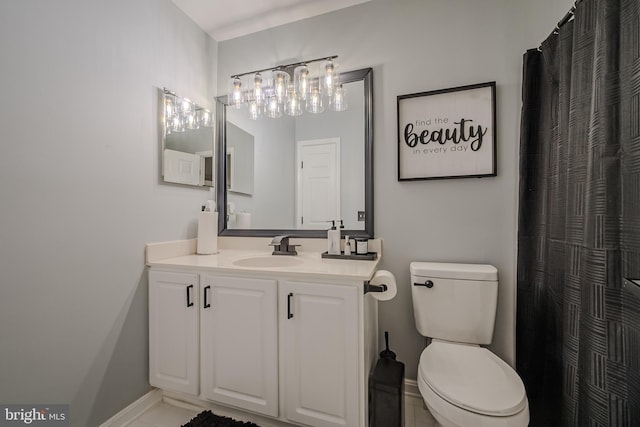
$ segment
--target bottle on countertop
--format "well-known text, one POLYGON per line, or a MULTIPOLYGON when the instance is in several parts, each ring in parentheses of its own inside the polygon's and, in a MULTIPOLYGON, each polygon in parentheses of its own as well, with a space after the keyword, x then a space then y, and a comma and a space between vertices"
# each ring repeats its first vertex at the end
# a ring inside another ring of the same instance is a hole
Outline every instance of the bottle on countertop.
POLYGON ((345 256, 349 256, 352 254, 351 245, 350 239, 348 235, 345 236, 344 249, 344 254, 345 256))
POLYGON ((340 231, 335 227, 336 220, 331 220, 332 224, 331 228, 327 231, 328 253, 330 255, 341 255, 340 244, 340 231))

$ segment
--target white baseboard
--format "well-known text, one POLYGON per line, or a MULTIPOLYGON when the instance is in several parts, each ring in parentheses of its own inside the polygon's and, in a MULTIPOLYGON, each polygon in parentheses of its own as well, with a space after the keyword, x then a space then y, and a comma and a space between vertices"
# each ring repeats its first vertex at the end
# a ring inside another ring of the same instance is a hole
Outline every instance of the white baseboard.
POLYGON ((110 418, 98 427, 123 427, 133 421, 134 419, 154 405, 161 401, 163 397, 163 393, 161 389, 154 389, 149 392, 138 399, 110 418))
POLYGON ((417 381, 412 379, 405 379, 404 382, 404 389, 405 397, 411 397, 413 398, 422 400, 423 399, 420 393, 418 386, 417 381))

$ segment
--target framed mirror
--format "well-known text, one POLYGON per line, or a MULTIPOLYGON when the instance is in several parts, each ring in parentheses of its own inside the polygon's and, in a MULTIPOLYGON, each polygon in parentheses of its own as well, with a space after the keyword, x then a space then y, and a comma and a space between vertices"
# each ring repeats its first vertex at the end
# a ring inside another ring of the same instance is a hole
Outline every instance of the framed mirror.
POLYGON ((268 237, 285 234, 294 237, 325 237, 331 220, 342 220, 345 227, 342 234, 354 237, 373 237, 373 99, 372 68, 341 73, 340 80, 347 93, 348 108, 344 111, 332 111, 328 109, 319 114, 306 113, 295 117, 285 116, 275 119, 264 117, 254 120, 250 119, 246 108, 237 109, 229 106, 227 96, 217 98, 216 107, 217 141, 217 196, 219 216, 219 234, 226 236, 245 236, 268 237), (238 191, 240 183, 247 188, 252 187, 251 191, 238 191))
POLYGON ((211 111, 164 88, 159 90, 160 94, 160 123, 162 139, 161 144, 161 175, 164 182, 202 187, 214 187, 215 167, 214 154, 215 150, 214 135, 214 124, 211 111))

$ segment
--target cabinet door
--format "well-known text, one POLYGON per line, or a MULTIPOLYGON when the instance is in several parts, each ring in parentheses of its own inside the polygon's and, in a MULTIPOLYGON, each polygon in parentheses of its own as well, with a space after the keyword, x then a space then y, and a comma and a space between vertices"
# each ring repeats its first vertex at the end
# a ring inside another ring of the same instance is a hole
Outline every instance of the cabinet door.
POLYGON ((160 272, 152 270, 149 273, 149 352, 150 384, 156 387, 193 394, 198 394, 199 351, 198 310, 198 278, 197 274, 160 272))
POLYGON ((201 322, 201 349, 202 393, 204 398, 271 416, 278 416, 277 308, 277 282, 273 280, 221 277, 213 275, 205 275, 201 277, 202 297, 201 322))
POLYGON ((281 366, 284 371, 285 417, 291 421, 318 427, 339 426, 360 426, 358 401, 360 389, 358 382, 358 320, 357 287, 317 284, 286 281, 280 283, 279 290, 282 360, 281 366))

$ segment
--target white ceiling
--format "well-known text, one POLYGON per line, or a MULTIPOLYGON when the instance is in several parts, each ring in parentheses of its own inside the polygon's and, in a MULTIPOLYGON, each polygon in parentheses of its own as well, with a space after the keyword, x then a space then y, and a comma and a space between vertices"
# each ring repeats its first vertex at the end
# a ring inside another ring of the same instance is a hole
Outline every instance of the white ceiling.
POLYGON ((371 0, 172 0, 180 9, 215 40, 222 41, 307 18, 366 2, 371 0))

